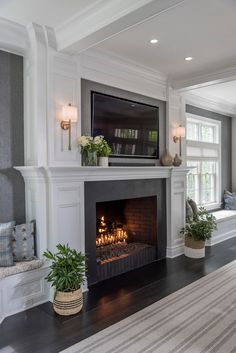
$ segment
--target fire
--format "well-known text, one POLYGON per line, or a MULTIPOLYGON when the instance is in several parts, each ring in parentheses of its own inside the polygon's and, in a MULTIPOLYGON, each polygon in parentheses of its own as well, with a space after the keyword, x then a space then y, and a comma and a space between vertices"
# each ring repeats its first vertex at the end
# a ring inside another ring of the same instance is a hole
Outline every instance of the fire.
POLYGON ((100 220, 100 223, 98 228, 98 232, 96 240, 96 246, 99 247, 101 246, 113 244, 125 242, 128 238, 127 232, 121 228, 113 228, 109 231, 105 221, 105 217, 103 215, 100 220))

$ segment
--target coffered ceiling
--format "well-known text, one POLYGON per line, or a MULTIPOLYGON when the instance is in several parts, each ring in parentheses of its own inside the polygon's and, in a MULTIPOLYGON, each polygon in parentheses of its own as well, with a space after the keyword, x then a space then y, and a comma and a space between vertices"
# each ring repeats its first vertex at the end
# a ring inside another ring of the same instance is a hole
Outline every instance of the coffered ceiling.
POLYGON ((161 71, 171 79, 175 80, 182 79, 191 75, 196 75, 218 70, 236 65, 236 43, 235 39, 236 27, 236 0, 187 0, 160 13, 152 18, 150 18, 104 41, 97 46, 100 50, 122 57, 148 67, 152 69, 161 71), (158 39, 158 44, 149 44, 152 38, 158 39), (184 61, 187 56, 193 57, 192 61, 184 61))
POLYGON ((40 24, 49 26, 54 28, 61 25, 74 15, 88 8, 98 2, 100 0, 0 0, 0 16, 9 20, 14 21, 23 25, 27 25, 32 22, 35 22, 40 24))
POLYGON ((236 106, 236 80, 228 82, 209 86, 196 89, 195 89, 190 92, 201 97, 210 99, 211 100, 218 101, 222 102, 223 101, 226 103, 232 104, 236 106))

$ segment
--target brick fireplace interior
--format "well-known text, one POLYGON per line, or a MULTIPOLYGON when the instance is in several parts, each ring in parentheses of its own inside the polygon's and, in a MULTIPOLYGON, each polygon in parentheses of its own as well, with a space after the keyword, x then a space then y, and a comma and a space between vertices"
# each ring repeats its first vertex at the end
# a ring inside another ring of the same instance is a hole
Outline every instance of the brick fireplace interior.
POLYGON ((157 196, 146 197, 104 202, 100 202, 96 204, 96 251, 97 273, 98 281, 100 281, 155 261, 157 258, 157 196))
POLYGON ((165 180, 160 179, 158 180, 126 180, 85 182, 85 246, 87 258, 88 269, 87 273, 88 285, 90 285, 142 266, 162 258, 166 257, 166 184, 165 180))

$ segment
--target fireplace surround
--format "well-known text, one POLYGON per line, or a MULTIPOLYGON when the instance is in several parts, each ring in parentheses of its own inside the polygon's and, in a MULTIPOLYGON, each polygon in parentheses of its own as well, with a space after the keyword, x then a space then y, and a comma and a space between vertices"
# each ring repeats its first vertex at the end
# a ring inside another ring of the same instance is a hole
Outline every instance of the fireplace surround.
MULTIPOLYGON (((85 201, 87 189, 92 190, 92 185, 98 186, 102 194, 102 183, 111 182, 106 185, 106 193, 113 192, 112 186, 114 182, 122 181, 126 187, 126 191, 132 193, 133 187, 127 187, 129 181, 141 182, 148 179, 147 185, 153 181, 157 181, 161 183, 165 183, 166 187, 162 192, 163 199, 167 200, 163 209, 166 213, 166 247, 164 256, 172 258, 181 254, 184 252, 184 245, 183 238, 179 233, 181 228, 185 223, 186 175, 190 168, 180 167, 80 167, 36 167, 26 166, 24 167, 16 167, 22 174, 25 181, 26 203, 26 214, 27 220, 36 219, 37 225, 37 252, 40 257, 47 248, 54 251, 58 243, 68 243, 71 247, 83 252, 86 251, 85 231, 86 209, 85 201)), ((148 196, 140 183, 140 193, 137 197, 148 196)), ((115 197, 115 199, 121 199, 132 198, 131 193, 128 197, 126 193, 126 195, 115 197)), ((156 195, 153 191, 148 195, 151 196, 156 195)), ((160 216, 159 209, 157 211, 158 219, 160 216)), ((83 290, 87 289, 86 282, 83 290)), ((158 231, 158 239, 161 233, 158 231)), ((95 213, 95 203, 94 205, 94 215, 95 213)))
POLYGON ((102 280, 106 279, 162 258, 166 257, 166 179, 143 179, 141 180, 121 180, 105 181, 85 182, 85 248, 88 259, 88 284, 90 285, 102 280), (105 244, 109 242, 108 233, 112 238, 117 231, 117 225, 121 232, 127 232, 127 239, 121 238, 117 245, 105 244), (101 239, 98 234, 99 230, 104 233, 103 240, 106 243, 101 247, 96 244, 96 239, 101 239), (110 251, 115 256, 108 256, 110 251), (103 260, 107 257, 106 261, 103 260))

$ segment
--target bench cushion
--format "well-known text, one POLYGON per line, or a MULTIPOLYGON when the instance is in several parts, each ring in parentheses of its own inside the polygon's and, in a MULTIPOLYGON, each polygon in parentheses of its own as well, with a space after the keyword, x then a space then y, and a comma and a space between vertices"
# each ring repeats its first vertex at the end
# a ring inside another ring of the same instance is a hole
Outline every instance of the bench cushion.
POLYGON ((213 212, 212 211, 212 215, 216 217, 216 219, 217 223, 221 222, 225 222, 227 220, 231 219, 236 218, 236 210, 221 210, 213 212))
POLYGON ((1 267, 0 270, 0 279, 13 275, 23 272, 24 272, 36 269, 41 267, 44 263, 44 261, 40 259, 36 259, 31 261, 25 262, 27 261, 22 262, 18 262, 14 264, 16 265, 9 267, 1 267))

